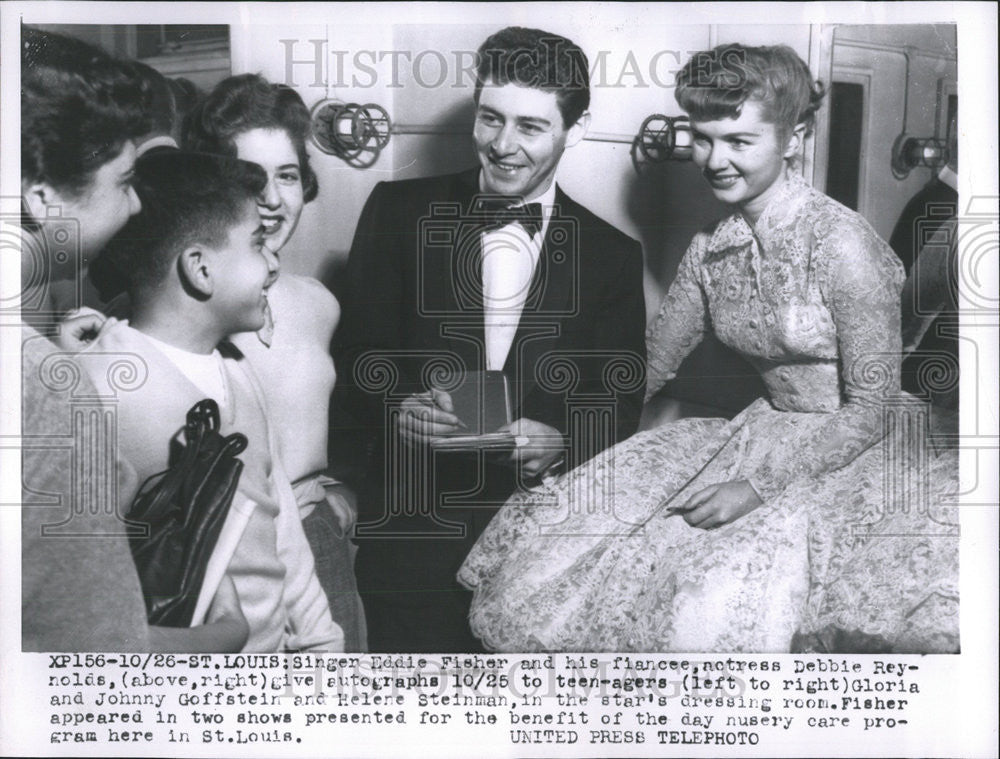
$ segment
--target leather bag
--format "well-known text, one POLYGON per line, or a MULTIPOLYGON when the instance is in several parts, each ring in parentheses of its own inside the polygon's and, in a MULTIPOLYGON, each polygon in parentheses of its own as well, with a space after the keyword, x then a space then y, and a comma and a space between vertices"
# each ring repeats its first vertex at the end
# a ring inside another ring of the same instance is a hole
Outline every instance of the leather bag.
POLYGON ((188 413, 183 433, 186 442, 181 447, 175 439, 168 469, 147 479, 128 511, 128 521, 148 525, 148 534, 130 537, 130 545, 144 594, 149 624, 184 628, 191 624, 208 563, 236 492, 243 464, 236 456, 246 448, 247 436, 237 432, 224 437, 219 434, 219 408, 213 399, 205 399, 194 405, 188 413))

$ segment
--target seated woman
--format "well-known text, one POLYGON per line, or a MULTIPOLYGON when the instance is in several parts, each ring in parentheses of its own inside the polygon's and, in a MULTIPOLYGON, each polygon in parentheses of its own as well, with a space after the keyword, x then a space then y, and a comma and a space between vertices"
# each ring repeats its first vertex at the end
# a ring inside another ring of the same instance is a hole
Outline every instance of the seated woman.
MULTIPOLYGON (((22 325, 23 436, 26 441, 37 437, 73 439, 74 400, 100 397, 80 366, 38 332, 52 325, 60 310, 51 301, 53 282, 78 276, 81 261, 95 254, 141 207, 131 183, 135 152, 132 141, 150 129, 142 88, 128 66, 77 40, 26 27, 22 28, 21 179, 24 234, 22 238, 22 320, 33 314, 36 328, 22 325), (79 226, 78 245, 50 247, 64 218, 79 226)), ((238 651, 247 639, 248 626, 236 602, 233 583, 223 583, 208 616, 211 623, 188 629, 147 626, 145 603, 120 516, 139 484, 129 461, 102 456, 98 445, 77 458, 78 472, 66 450, 25 446, 22 457, 22 646, 27 651, 238 651), (102 466, 117 468, 117 502, 87 499, 108 495, 107 481, 116 475, 102 466), (43 503, 35 503, 39 493, 47 494, 43 503), (53 495, 63 508, 52 508, 53 495)), ((77 440, 100 441, 100 432, 92 426, 96 414, 80 414, 77 440)))
MULTIPOLYGON (((263 386, 269 419, 275 430, 284 467, 293 485, 304 527, 315 556, 317 574, 326 593, 335 621, 344 629, 346 651, 363 651, 366 647, 364 616, 353 572, 354 547, 349 538, 355 512, 343 487, 327 476, 329 406, 336 375, 329 347, 340 316, 339 303, 326 287, 314 279, 285 272, 269 290, 271 322, 262 332, 237 335, 232 339, 254 369, 263 386)), ((309 164, 305 144, 310 128, 309 113, 296 91, 249 74, 226 78, 186 118, 182 140, 186 149, 231 155, 263 166, 269 181, 258 201, 258 209, 265 227, 265 243, 275 255, 287 244, 297 226, 304 205, 318 195, 317 178, 309 164)))
POLYGON ((899 396, 901 265, 863 218, 810 187, 796 170, 804 139, 812 127, 823 93, 797 55, 785 46, 758 48, 730 45, 695 55, 677 76, 676 98, 691 120, 694 159, 718 199, 734 207, 734 213, 695 236, 647 334, 649 365, 647 398, 661 388, 708 329, 756 366, 771 397, 757 400, 732 420, 690 418, 636 435, 559 480, 512 498, 490 524, 460 570, 459 579, 475 592, 470 625, 488 647, 501 650, 780 651, 837 647, 858 650, 939 651, 957 648, 957 543, 940 508, 911 508, 890 498, 909 497, 913 480, 952 483, 958 467, 954 456, 927 457, 923 444, 899 437, 880 445, 886 426, 923 406, 899 396))

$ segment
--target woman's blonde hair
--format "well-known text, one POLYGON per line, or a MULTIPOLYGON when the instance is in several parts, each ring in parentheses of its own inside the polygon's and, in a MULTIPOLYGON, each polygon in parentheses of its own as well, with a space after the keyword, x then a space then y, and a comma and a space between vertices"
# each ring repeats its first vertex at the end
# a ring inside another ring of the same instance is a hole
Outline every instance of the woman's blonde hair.
POLYGON ((675 99, 692 120, 707 121, 738 117, 745 102, 750 99, 761 104, 764 118, 778 126, 780 133, 787 136, 798 124, 805 124, 807 134, 812 133, 816 113, 826 92, 822 83, 813 79, 808 67, 792 49, 785 45, 750 47, 737 43, 719 45, 712 50, 695 53, 676 76, 675 99))

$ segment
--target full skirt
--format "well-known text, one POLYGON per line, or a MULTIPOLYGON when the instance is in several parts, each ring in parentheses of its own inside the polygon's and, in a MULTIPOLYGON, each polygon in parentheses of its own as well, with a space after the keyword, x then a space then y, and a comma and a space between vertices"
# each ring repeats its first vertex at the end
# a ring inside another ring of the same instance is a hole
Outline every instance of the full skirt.
POLYGON ((929 407, 914 402, 887 415, 889 434, 839 470, 791 482, 782 492, 739 520, 711 531, 689 526, 675 509, 705 486, 748 477, 762 462, 774 440, 786 440, 824 422, 823 415, 779 411, 760 399, 732 420, 689 418, 638 434, 546 485, 514 495, 491 522, 461 567, 458 579, 473 592, 470 627, 488 649, 508 651, 786 652, 790 650, 957 651, 957 521, 951 497, 957 490, 957 452, 929 434, 929 407))

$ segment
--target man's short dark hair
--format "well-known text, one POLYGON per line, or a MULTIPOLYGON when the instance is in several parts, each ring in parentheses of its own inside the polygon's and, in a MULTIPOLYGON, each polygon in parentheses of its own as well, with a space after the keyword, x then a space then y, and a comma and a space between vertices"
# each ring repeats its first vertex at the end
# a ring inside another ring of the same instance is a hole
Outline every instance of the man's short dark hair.
POLYGON ((109 256, 116 270, 125 277, 128 290, 134 301, 136 294, 156 287, 164 281, 178 255, 188 246, 196 242, 217 247, 225 242, 232 228, 245 218, 250 206, 266 186, 267 176, 259 165, 225 156, 172 150, 152 153, 138 158, 135 167, 134 187, 143 207, 111 241, 102 256, 109 256))
POLYGON ((581 48, 569 39, 543 30, 520 27, 507 27, 490 36, 480 47, 477 56, 477 75, 474 98, 478 105, 481 88, 488 83, 499 85, 513 84, 555 93, 565 129, 571 127, 590 106, 589 61, 581 48))

